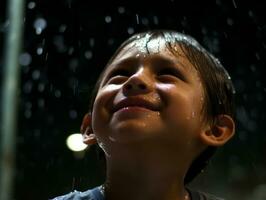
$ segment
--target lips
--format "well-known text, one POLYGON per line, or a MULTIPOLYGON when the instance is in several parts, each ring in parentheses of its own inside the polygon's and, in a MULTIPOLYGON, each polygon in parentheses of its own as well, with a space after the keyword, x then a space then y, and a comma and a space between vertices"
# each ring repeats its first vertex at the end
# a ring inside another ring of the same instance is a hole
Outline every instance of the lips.
POLYGON ((129 107, 139 107, 154 111, 158 111, 158 106, 155 104, 142 98, 136 97, 129 97, 131 98, 126 98, 118 102, 114 107, 113 112, 115 112, 121 109, 129 107))

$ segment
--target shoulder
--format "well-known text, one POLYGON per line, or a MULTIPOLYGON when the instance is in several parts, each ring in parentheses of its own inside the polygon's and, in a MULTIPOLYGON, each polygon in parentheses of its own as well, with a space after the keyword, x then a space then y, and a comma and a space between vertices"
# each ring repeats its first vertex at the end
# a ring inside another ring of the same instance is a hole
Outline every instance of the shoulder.
POLYGON ((192 190, 187 188, 192 198, 192 200, 224 200, 226 199, 222 198, 215 196, 215 195, 200 191, 192 190))
POLYGON ((71 192, 67 194, 55 197, 49 200, 102 200, 104 199, 102 193, 100 191, 100 187, 102 186, 99 186, 88 190, 84 192, 76 191, 71 192))
POLYGON ((222 198, 216 196, 212 194, 207 193, 200 191, 198 192, 200 197, 201 197, 200 200, 202 199, 207 200, 224 200, 226 199, 222 198))

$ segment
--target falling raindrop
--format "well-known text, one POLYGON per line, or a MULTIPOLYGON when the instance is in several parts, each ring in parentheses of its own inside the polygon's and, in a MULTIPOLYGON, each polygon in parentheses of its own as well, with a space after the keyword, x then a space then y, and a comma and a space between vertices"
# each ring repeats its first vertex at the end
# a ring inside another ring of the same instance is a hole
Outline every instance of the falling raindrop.
POLYGON ((69 68, 74 72, 75 72, 77 67, 78 67, 78 59, 74 58, 70 60, 69 63, 69 68))
POLYGON ((61 96, 61 91, 57 89, 57 91, 56 89, 54 93, 55 97, 60 98, 61 96))
POLYGON ((27 66, 31 63, 32 59, 31 55, 29 53, 25 52, 26 53, 22 53, 19 57, 19 64, 23 66, 27 66))
POLYGON ((159 23, 158 17, 157 16, 153 16, 153 23, 156 25, 160 24, 159 23))
POLYGON ((43 92, 45 88, 45 84, 43 83, 39 83, 38 86, 38 90, 39 92, 43 92))
POLYGON ((134 29, 131 27, 130 26, 127 30, 128 34, 130 34, 130 35, 134 33, 134 29))
POLYGON ((30 109, 26 109, 28 110, 25 110, 24 114, 25 118, 29 119, 32 115, 32 113, 30 109))
POLYGON ((138 25, 139 23, 139 16, 140 15, 136 14, 136 21, 138 25))
POLYGON ((111 16, 106 16, 105 18, 105 22, 108 23, 110 23, 112 20, 111 16))
POLYGON ((59 32, 62 33, 66 31, 67 27, 65 24, 62 24, 59 28, 59 32))
POLYGON ((68 51, 68 55, 72 55, 74 51, 74 47, 69 47, 68 51))
POLYGON ((249 17, 253 18, 254 16, 254 14, 252 10, 249 10, 248 13, 249 17))
POLYGON ((148 19, 143 17, 141 20, 143 25, 148 25, 149 24, 149 20, 148 19))
POLYGON ((92 53, 92 52, 88 50, 88 52, 87 50, 84 54, 85 58, 89 60, 90 59, 91 59, 93 54, 92 53))
POLYGON ((229 18, 227 18, 227 23, 230 27, 231 26, 234 24, 233 19, 229 18))
POLYGON ((64 43, 64 38, 61 36, 56 36, 53 38, 53 42, 56 47, 57 51, 61 53, 65 52, 67 49, 64 43))
POLYGON ((41 55, 43 52, 43 48, 42 47, 38 47, 36 51, 38 55, 41 55))
POLYGON ((32 76, 33 80, 38 80, 40 77, 40 71, 39 70, 35 70, 32 72, 32 76))
POLYGON ((110 46, 114 44, 114 39, 113 38, 109 38, 107 42, 109 46, 110 46))
POLYGON ((30 93, 32 89, 33 85, 32 81, 27 81, 23 86, 23 91, 26 93, 30 93))
POLYGON ((234 7, 237 8, 237 6, 235 0, 232 0, 234 7))
POLYGON ((42 99, 38 99, 38 103, 37 103, 39 108, 44 108, 45 106, 45 100, 41 98, 42 99))
POLYGON ((125 13, 125 8, 123 7, 118 7, 118 13, 122 14, 125 13))
POLYGON ((94 38, 90 38, 89 41, 90 48, 91 46, 92 48, 95 44, 95 42, 94 38))
POLYGON ((29 2, 27 6, 29 9, 34 9, 36 7, 36 3, 34 2, 29 2))
POLYGON ((32 103, 28 101, 28 102, 25 103, 25 108, 27 109, 31 109, 32 107, 32 103))
POLYGON ((260 56, 258 52, 256 52, 255 55, 257 60, 260 60, 260 56))
POLYGON ((46 28, 47 24, 46 20, 43 18, 37 18, 34 22, 34 27, 37 35, 40 35, 45 28, 46 28))
POLYGON ((70 118, 72 119, 76 119, 77 117, 77 111, 75 110, 70 110, 69 113, 70 118))

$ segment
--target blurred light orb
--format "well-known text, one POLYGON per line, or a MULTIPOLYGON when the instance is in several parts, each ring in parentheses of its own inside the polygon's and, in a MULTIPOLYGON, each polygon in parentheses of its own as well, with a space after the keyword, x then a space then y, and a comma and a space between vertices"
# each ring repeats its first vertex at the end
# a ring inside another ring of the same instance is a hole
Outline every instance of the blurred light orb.
POLYGON ((72 151, 76 151, 75 152, 86 150, 84 149, 88 146, 87 145, 83 143, 83 139, 81 134, 79 133, 75 133, 70 135, 69 135, 66 140, 67 147, 72 151))

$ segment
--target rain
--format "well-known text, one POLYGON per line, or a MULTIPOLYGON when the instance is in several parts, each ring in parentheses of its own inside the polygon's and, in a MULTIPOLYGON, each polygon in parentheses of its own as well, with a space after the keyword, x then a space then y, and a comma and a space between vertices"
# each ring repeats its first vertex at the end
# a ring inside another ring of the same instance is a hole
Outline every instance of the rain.
MULTIPOLYGON (((47 1, 27 0, 24 5, 25 15, 22 46, 18 59, 19 67, 19 91, 17 115, 16 148, 15 163, 16 167, 13 192, 13 199, 23 200, 46 199, 75 190, 82 191, 102 183, 104 179, 102 163, 97 147, 91 147, 82 153, 78 154, 71 151, 67 148, 65 141, 70 134, 79 133, 83 115, 89 111, 90 100, 97 78, 116 49, 122 42, 134 33, 151 29, 172 29, 195 37, 203 46, 217 57, 228 71, 235 87, 236 113, 236 133, 234 138, 217 152, 207 168, 191 183, 191 187, 221 196, 226 199, 257 200, 266 199, 266 136, 264 126, 266 122, 265 105, 266 87, 265 82, 266 48, 266 16, 262 3, 245 2, 237 0, 225 2, 219 0, 207 2, 201 5, 189 5, 193 2, 180 4, 180 1, 172 0, 162 1, 157 5, 151 5, 146 8, 142 5, 126 6, 104 5, 100 7, 94 6, 88 1, 69 0, 65 1, 47 1)), ((5 43, 7 31, 10 26, 10 20, 7 16, 7 0, 5 0, 0 10, 0 43, 1 47, 0 62, 1 88, 4 73, 5 43)), ((191 118, 195 117, 195 112, 191 112, 191 118)), ((100 143, 101 147, 106 151, 105 147, 100 143)))

